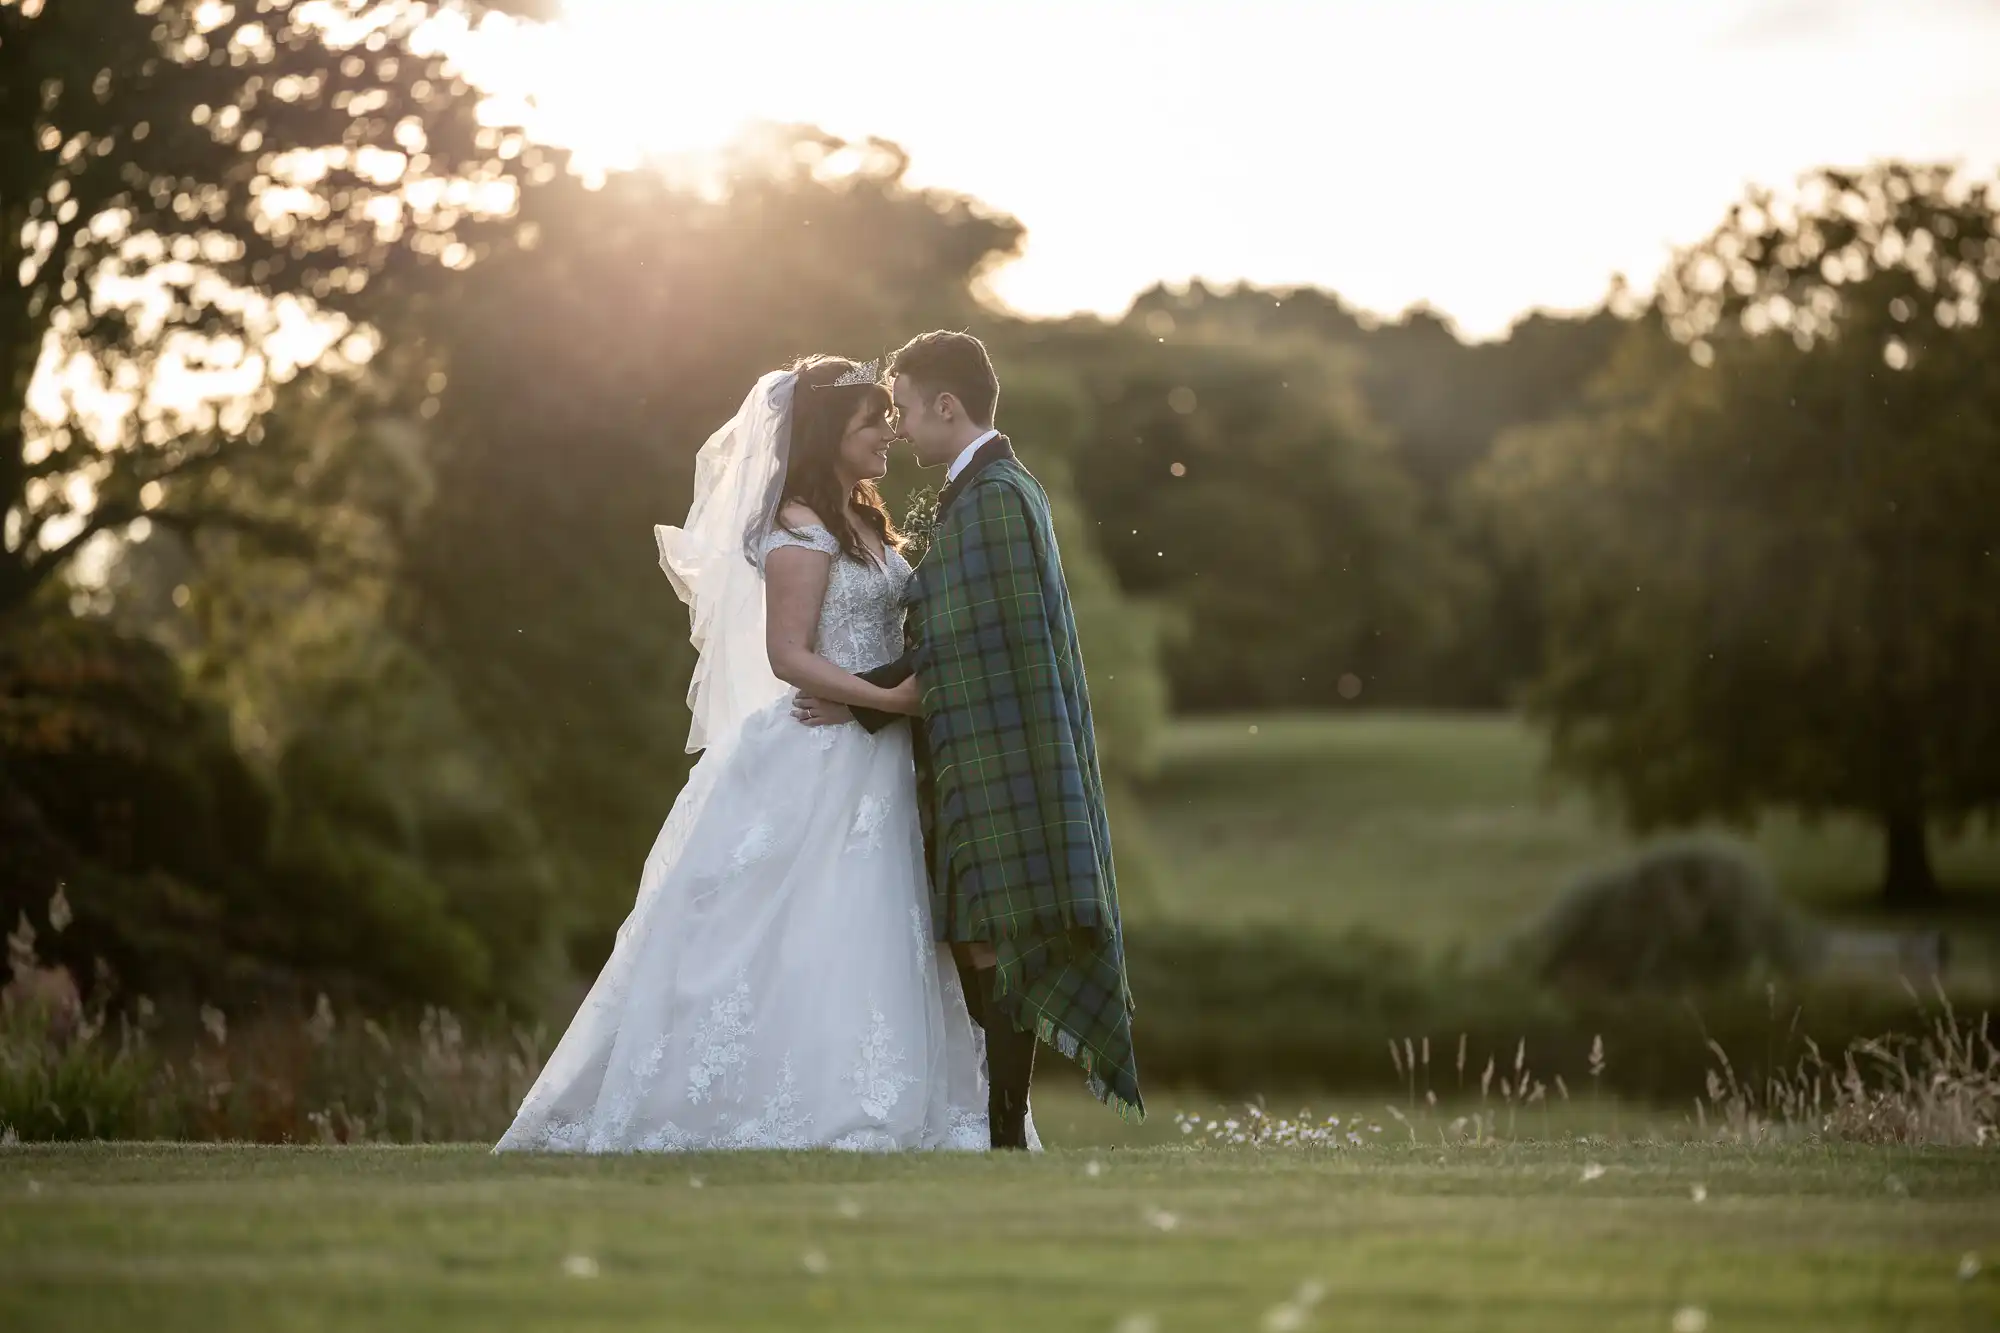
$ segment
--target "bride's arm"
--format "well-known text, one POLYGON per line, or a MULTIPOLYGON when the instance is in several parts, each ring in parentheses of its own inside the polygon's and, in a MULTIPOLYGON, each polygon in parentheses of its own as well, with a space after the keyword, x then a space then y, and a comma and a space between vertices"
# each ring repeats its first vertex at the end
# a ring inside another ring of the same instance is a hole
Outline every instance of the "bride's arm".
POLYGON ((834 557, 804 547, 782 546, 765 557, 767 650, 772 673, 810 698, 851 706, 857 705, 885 712, 912 713, 914 689, 904 686, 884 688, 865 681, 822 658, 810 647, 831 572, 834 557))

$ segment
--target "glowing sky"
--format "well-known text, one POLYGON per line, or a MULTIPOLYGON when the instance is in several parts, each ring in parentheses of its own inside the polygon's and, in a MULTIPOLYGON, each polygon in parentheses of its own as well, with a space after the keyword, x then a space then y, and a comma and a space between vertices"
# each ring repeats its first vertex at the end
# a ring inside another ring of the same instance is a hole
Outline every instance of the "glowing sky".
POLYGON ((1698 239, 1749 180, 1783 185, 1809 166, 1889 156, 1951 158, 1986 170, 2000 155, 2000 3, 1987 0, 1273 0, 1077 0, 674 3, 669 0, 568 0, 565 23, 486 54, 485 71, 536 91, 552 133, 613 160, 641 151, 714 147, 749 119, 810 122, 846 136, 884 135, 910 150, 915 181, 965 191, 1024 220, 1030 231, 1027 255, 997 277, 997 294, 1025 312, 1114 311, 1159 279, 1315 283, 1382 312, 1427 299, 1477 336, 1496 333, 1525 308, 1593 304, 1615 271, 1649 284, 1670 244, 1698 239))

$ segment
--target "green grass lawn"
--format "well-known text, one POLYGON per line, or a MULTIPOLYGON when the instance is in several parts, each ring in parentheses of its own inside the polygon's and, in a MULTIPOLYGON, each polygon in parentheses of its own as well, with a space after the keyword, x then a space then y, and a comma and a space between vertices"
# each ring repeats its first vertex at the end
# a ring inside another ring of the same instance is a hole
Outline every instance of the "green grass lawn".
MULTIPOLYGON (((1281 714, 1179 721, 1166 739, 1162 772, 1143 802, 1158 867, 1146 894, 1127 908, 1135 922, 1154 917, 1220 923, 1276 924, 1332 932, 1362 927, 1427 945, 1479 945, 1511 929, 1547 904, 1576 872, 1631 851, 1633 842, 1577 793, 1552 791, 1543 776, 1540 739, 1519 721, 1499 715, 1389 714, 1281 714)), ((1841 819, 1811 830, 1788 818, 1773 818, 1752 840, 1785 893, 1825 913, 1868 915, 1882 858, 1878 839, 1865 825, 1841 819)), ((1959 942, 1989 961, 2000 891, 2000 838, 1972 837, 1933 845, 1940 873, 1959 901, 1942 915, 1959 942)))
MULTIPOLYGON (((739 1154, 699 1158, 492 1158, 482 1147, 317 1149, 156 1145, 0 1146, 0 1332, 311 1330, 911 1329, 1171 1333, 1176 1330, 1815 1330, 1989 1330, 2000 1326, 2000 1153, 1978 1150, 1717 1144, 1674 1114, 1568 1099, 1488 1121, 1500 1141, 1466 1145, 1448 1126, 1468 1108, 1405 1106, 1408 1126, 1376 1098, 1320 1104, 1364 1136, 1359 1148, 1210 1148, 1180 1134, 1173 1112, 1245 1116, 1200 1095, 1153 1089, 1151 1121, 1128 1127, 1082 1095, 1069 1065, 1046 1061, 1035 1114, 1051 1152, 1029 1158, 739 1154)), ((1430 947, 1488 941, 1541 907, 1574 871, 1629 849, 1577 799, 1542 800, 1532 737, 1503 719, 1372 716, 1208 721, 1178 726, 1146 809, 1161 873, 1130 915, 1329 931, 1365 926, 1430 947)), ((1824 911, 1856 911, 1874 875, 1874 840, 1851 824, 1810 832, 1780 822, 1757 841, 1786 891, 1824 911)), ((1945 874, 1988 905, 2000 880, 2000 845, 1966 841, 1939 856, 1945 874)))
POLYGON ((309 1149, 148 1145, 0 1149, 0 1329, 153 1331, 622 1329, 1091 1330, 1100 1333, 1210 1329, 1497 1330, 1986 1330, 2000 1320, 2000 1276, 1964 1256, 2000 1261, 2000 1158, 1988 1151, 1509 1144, 1485 1147, 1385 1146, 1345 1152, 1061 1148, 1037 1158, 745 1154, 710 1158, 492 1159, 480 1147, 309 1149))

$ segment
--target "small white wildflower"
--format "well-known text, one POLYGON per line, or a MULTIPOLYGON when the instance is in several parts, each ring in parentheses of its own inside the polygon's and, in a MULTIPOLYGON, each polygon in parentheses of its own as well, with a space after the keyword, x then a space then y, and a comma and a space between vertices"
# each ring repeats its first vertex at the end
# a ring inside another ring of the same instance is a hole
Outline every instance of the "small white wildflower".
MULTIPOLYGON (((26 1191, 30 1197, 39 1196, 43 1191, 43 1186, 41 1182, 32 1179, 27 1182, 26 1191)), ((1960 1266, 1962 1271, 1963 1265, 1960 1266)))
POLYGON ((1094 1179, 1099 1177, 1103 1174, 1104 1168, 1101 1162, 1094 1159, 1086 1163, 1084 1170, 1087 1177, 1094 1179))
POLYGON ((1157 1209, 1151 1209, 1147 1214, 1145 1219, 1150 1226, 1164 1233, 1171 1232, 1177 1228, 1180 1220, 1176 1214, 1168 1211, 1157 1209))
POLYGON ((830 1270, 830 1262, 826 1254, 818 1249, 810 1249, 803 1254, 801 1262, 806 1272, 814 1276, 823 1276, 830 1270))
POLYGON ((1194 1123, 1190 1121, 1182 1121, 1179 1127, 1181 1132, 1184 1136, 1189 1135, 1195 1132, 1196 1127, 1194 1123))
POLYGON ((73 912, 65 894, 65 886, 59 883, 47 907, 47 915, 51 928, 58 934, 63 932, 74 919, 73 912))
POLYGON ((1671 1326, 1673 1333, 1705 1333, 1709 1326, 1709 1317, 1706 1311, 1697 1306, 1684 1306, 1675 1312, 1671 1326))
POLYGON ((598 1262, 588 1255, 573 1254, 566 1257, 562 1263, 562 1270, 566 1276, 576 1279, 595 1279, 601 1274, 598 1262))
POLYGON ((1968 1282, 1974 1280, 1982 1270, 1982 1263, 1978 1254, 1974 1252, 1967 1252, 1960 1259, 1957 1269, 1957 1275, 1960 1281, 1968 1282))
POLYGON ((689 1187, 692 1189, 700 1189, 704 1187, 705 1183, 704 1178, 698 1175, 694 1175, 689 1178, 689 1187))
POLYGON ((1708 1191, 1705 1184, 1696 1183, 1690 1188, 1690 1195, 1692 1202, 1699 1204, 1704 1203, 1708 1197, 1708 1191))
POLYGON ((1581 1172, 1581 1180, 1586 1183, 1601 1179, 1606 1173, 1606 1168, 1600 1164, 1592 1162, 1584 1165, 1581 1172))
POLYGON ((842 1199, 836 1208, 840 1216, 847 1220, 858 1220, 863 1214, 863 1209, 859 1202, 851 1199, 842 1199))
POLYGON ((1159 1333, 1159 1320, 1149 1313, 1135 1313, 1125 1316, 1115 1327, 1115 1333, 1159 1333))
POLYGON ((204 1003, 199 1012, 200 1022, 208 1034, 217 1045, 227 1044, 227 1024, 226 1017, 222 1011, 204 1003))

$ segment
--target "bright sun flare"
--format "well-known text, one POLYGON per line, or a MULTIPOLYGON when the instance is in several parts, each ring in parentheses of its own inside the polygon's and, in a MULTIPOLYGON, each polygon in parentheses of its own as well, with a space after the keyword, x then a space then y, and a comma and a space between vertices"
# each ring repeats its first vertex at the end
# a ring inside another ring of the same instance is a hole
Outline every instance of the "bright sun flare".
POLYGON ((546 25, 510 21, 489 23, 451 44, 474 81, 494 92, 491 116, 525 125, 534 137, 572 149, 582 171, 626 169, 650 158, 715 150, 725 145, 759 112, 743 69, 708 52, 690 53, 688 13, 670 5, 623 3, 619 0, 570 0, 560 21, 546 25))

